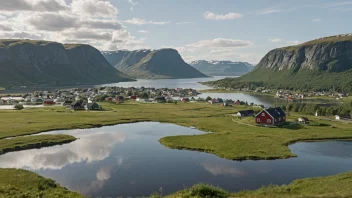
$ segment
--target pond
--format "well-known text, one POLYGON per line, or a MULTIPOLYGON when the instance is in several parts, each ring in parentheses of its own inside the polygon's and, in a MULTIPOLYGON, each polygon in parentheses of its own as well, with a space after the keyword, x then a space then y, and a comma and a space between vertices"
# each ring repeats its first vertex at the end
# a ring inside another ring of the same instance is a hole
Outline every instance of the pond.
POLYGON ((146 196, 162 188, 164 194, 168 194, 191 186, 198 183, 206 183, 216 185, 232 192, 248 189, 257 189, 264 185, 277 184, 287 184, 299 178, 331 175, 352 170, 352 143, 341 141, 298 143, 289 146, 292 152, 298 155, 298 157, 284 160, 258 161, 232 161, 220 158, 214 155, 200 152, 181 150, 175 150, 164 147, 157 141, 162 137, 172 135, 188 135, 205 134, 198 130, 179 126, 172 124, 164 124, 152 122, 126 124, 90 129, 85 129, 48 132, 52 134, 70 134, 80 138, 76 141, 68 144, 46 148, 23 151, 10 153, 0 156, 0 168, 19 168, 31 170, 41 175, 55 180, 70 189, 91 197, 146 196))

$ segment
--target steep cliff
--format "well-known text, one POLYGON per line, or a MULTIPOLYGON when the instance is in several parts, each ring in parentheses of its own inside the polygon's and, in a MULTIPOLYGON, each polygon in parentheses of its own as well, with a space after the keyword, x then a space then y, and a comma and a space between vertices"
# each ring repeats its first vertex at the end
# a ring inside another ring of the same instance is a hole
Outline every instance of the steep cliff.
POLYGON ((206 75, 215 76, 239 76, 247 73, 254 69, 254 66, 246 62, 242 62, 222 61, 215 61, 197 60, 199 61, 194 61, 190 62, 190 65, 206 75))
MULTIPOLYGON (((184 61, 177 51, 173 49, 169 49, 151 50, 144 49, 142 50, 138 50, 125 53, 123 59, 115 58, 115 60, 120 60, 113 64, 120 71, 132 77, 137 78, 145 79, 168 78, 190 78, 205 77, 207 76, 197 70, 186 63, 184 61)), ((112 52, 101 52, 107 59, 113 59, 108 55, 114 53, 112 52)), ((121 53, 120 51, 115 53, 116 56, 121 53)))
POLYGON ((352 34, 347 34, 322 38, 310 41, 299 45, 275 49, 265 55, 253 71, 237 79, 228 79, 219 81, 212 84, 222 86, 238 87, 259 86, 264 86, 276 88, 308 89, 323 90, 335 89, 348 92, 352 91, 352 34))
POLYGON ((88 45, 78 45, 74 44, 63 45, 59 43, 46 41, 18 40, 0 40, 0 85, 10 87, 24 85, 65 85, 82 84, 105 83, 130 80, 110 65, 98 50, 88 45))

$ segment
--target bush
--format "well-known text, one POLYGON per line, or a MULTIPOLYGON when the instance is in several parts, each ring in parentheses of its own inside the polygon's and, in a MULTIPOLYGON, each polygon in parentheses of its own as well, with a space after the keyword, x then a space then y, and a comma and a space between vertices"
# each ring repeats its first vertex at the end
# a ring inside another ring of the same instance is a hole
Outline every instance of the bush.
POLYGON ((20 104, 16 104, 14 107, 15 109, 20 110, 24 109, 24 106, 20 104))
POLYGON ((195 185, 189 189, 186 189, 179 192, 175 194, 176 197, 191 198, 189 197, 200 198, 215 198, 213 197, 220 198, 224 198, 229 197, 230 194, 226 191, 218 187, 216 187, 206 184, 199 184, 195 185))

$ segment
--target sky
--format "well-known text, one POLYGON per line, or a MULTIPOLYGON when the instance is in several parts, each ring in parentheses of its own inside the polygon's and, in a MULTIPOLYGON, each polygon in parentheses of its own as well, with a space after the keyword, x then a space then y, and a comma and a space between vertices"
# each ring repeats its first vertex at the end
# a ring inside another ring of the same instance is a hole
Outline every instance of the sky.
POLYGON ((333 35, 352 33, 352 1, 342 0, 0 0, 0 38, 47 40, 65 43, 82 43, 89 44, 101 50, 122 50, 173 48, 177 49, 185 61, 204 60, 221 60, 242 61, 257 64, 264 55, 271 50, 280 47, 299 44, 310 40, 333 35))

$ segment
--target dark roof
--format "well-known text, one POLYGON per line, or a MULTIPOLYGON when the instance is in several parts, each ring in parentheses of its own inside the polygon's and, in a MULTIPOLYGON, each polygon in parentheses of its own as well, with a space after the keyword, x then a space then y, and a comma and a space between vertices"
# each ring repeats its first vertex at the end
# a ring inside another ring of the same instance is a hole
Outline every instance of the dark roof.
POLYGON ((269 113, 273 118, 277 118, 281 117, 286 116, 285 112, 279 107, 275 107, 277 108, 269 108, 264 110, 269 113))
POLYGON ((83 102, 84 101, 76 101, 72 103, 71 106, 82 106, 83 102))
POLYGON ((239 114, 240 112, 240 114, 245 116, 249 116, 254 114, 254 111, 252 110, 244 110, 242 111, 238 111, 239 114))
POLYGON ((88 109, 97 108, 101 107, 96 103, 88 103, 87 106, 88 109))

